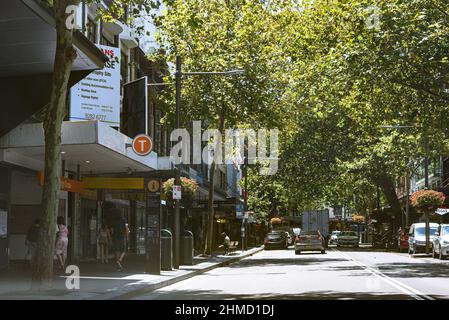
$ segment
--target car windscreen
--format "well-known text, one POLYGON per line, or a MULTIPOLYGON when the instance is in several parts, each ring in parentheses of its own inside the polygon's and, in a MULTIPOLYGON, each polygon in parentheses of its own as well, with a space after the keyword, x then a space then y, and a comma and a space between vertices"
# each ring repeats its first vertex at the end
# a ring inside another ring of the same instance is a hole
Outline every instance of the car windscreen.
MULTIPOLYGON (((416 236, 425 236, 425 227, 417 227, 415 230, 416 236)), ((434 235, 437 231, 437 227, 430 227, 430 235, 434 235)))
POLYGON ((333 230, 332 235, 339 235, 342 233, 339 231, 334 231, 333 230))
POLYGON ((342 236, 356 236, 358 235, 354 232, 343 232, 339 235, 342 236))
POLYGON ((443 226, 442 229, 442 235, 449 235, 449 225, 445 225, 447 226, 443 226))
POLYGON ((267 237, 269 240, 274 240, 281 239, 281 234, 268 234, 267 237))

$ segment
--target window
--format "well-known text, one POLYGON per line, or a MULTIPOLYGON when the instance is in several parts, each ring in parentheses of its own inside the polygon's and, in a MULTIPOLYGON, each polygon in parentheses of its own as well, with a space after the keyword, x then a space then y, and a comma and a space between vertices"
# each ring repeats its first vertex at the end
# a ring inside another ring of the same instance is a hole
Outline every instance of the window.
POLYGON ((88 21, 86 25, 86 34, 88 39, 93 43, 97 43, 97 24, 90 18, 88 18, 88 21))
POLYGON ((127 55, 122 52, 121 53, 121 62, 120 66, 121 70, 121 76, 124 83, 128 82, 128 59, 129 59, 127 55))

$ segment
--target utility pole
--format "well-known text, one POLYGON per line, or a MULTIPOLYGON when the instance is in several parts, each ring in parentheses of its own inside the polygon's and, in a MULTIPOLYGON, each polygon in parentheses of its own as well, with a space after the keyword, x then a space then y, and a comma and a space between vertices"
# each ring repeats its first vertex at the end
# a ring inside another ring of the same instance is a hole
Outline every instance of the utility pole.
MULTIPOLYGON (((406 204, 405 223, 405 227, 409 226, 410 205, 410 199, 409 201, 410 195, 410 171, 411 170, 407 169, 406 176, 406 204)), ((405 228, 404 227, 404 232, 405 230, 405 228)))
MULTIPOLYGON (((180 199, 175 199, 174 233, 174 258, 173 265, 175 269, 178 269, 180 264, 180 236, 181 238, 180 229, 180 199)), ((178 56, 176 56, 176 71, 175 75, 176 85, 176 129, 180 129, 180 107, 181 85, 181 79, 182 75, 181 66, 181 58, 178 56)), ((175 181, 174 185, 181 186, 180 175, 180 166, 176 164, 175 169, 175 181)))

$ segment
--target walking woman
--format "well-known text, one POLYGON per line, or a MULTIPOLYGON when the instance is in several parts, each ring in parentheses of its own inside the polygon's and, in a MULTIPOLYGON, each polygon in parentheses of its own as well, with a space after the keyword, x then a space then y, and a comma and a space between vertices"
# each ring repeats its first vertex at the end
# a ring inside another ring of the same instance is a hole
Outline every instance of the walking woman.
POLYGON ((61 270, 64 270, 67 256, 68 234, 68 229, 65 224, 64 219, 62 216, 58 216, 57 221, 57 226, 58 230, 56 240, 55 246, 55 250, 61 270))
POLYGON ((99 230, 98 231, 98 238, 100 250, 100 255, 102 263, 108 263, 109 249, 109 245, 111 237, 110 231, 107 225, 103 222, 99 230))

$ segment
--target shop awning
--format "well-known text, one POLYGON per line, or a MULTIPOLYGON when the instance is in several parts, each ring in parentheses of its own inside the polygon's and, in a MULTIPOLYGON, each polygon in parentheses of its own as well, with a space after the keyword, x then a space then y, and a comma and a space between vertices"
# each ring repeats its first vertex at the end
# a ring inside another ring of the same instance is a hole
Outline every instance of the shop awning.
MULTIPOLYGON (((51 11, 40 4, 35 0, 1 0, 0 5, 0 92, 2 99, 2 106, 0 110, 0 137, 29 118, 50 102, 51 85, 56 44, 55 22, 51 11)), ((102 68, 107 59, 105 55, 79 31, 75 31, 73 37, 74 47, 78 53, 73 65, 69 85, 72 86, 94 70, 102 68)))
MULTIPOLYGON (((130 173, 150 171, 157 169, 157 154, 153 151, 147 156, 139 156, 134 153, 131 147, 132 139, 103 123, 94 121, 81 121, 77 122, 64 122, 62 129, 62 157, 66 163, 66 168, 75 173, 79 164, 82 175, 99 174, 130 173)), ((45 151, 43 130, 42 123, 22 125, 14 129, 0 139, 0 161, 42 172, 44 168, 44 157, 45 151)))

